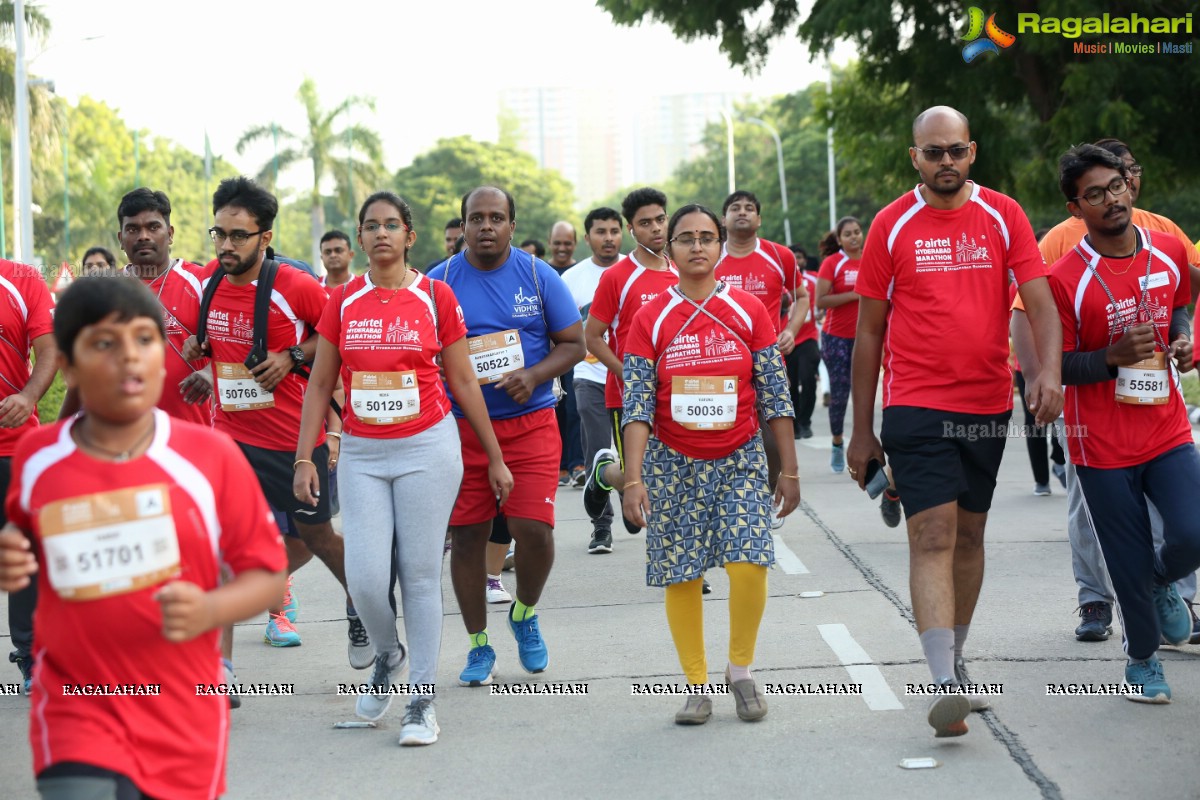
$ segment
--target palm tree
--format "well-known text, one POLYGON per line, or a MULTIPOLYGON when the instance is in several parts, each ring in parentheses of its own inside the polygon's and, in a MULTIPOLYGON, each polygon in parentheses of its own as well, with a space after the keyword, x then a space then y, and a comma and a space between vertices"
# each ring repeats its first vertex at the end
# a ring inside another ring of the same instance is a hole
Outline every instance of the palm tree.
POLYGON ((334 125, 355 108, 375 109, 374 99, 357 96, 347 97, 330 110, 323 110, 319 104, 315 82, 307 77, 299 88, 298 96, 305 109, 308 126, 307 136, 302 138, 273 124, 255 126, 243 133, 236 146, 239 155, 250 145, 261 140, 280 140, 287 145, 259 170, 258 181, 265 182, 296 163, 309 162, 313 174, 310 201, 312 248, 312 264, 320 264, 319 241, 325 230, 325 218, 320 189, 321 182, 327 177, 345 181, 348 164, 352 179, 370 186, 382 168, 382 147, 379 134, 360 124, 346 124, 339 130, 334 131, 334 125))

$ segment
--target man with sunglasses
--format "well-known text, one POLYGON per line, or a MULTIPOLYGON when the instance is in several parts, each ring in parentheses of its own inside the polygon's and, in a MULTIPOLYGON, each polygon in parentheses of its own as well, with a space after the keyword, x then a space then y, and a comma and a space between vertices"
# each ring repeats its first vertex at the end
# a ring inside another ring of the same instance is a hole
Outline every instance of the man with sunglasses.
POLYGON ((890 462, 907 521, 913 607, 922 647, 935 687, 927 718, 938 737, 965 735, 969 711, 986 707, 986 700, 961 693, 967 681, 962 652, 982 583, 984 567, 984 529, 1007 436, 1013 401, 1008 342, 1008 282, 1013 274, 1029 311, 1039 352, 1048 366, 1029 386, 1029 404, 1043 425, 1058 416, 1063 396, 1056 359, 1061 350, 1061 327, 1030 223, 1015 200, 967 180, 977 150, 966 118, 955 109, 939 105, 922 112, 914 122, 910 159, 922 183, 881 211, 871 225, 855 289, 861 297, 852 368, 853 434, 846 454, 850 476, 864 487, 870 462, 890 462), (882 437, 874 436, 874 408, 881 361, 884 369, 882 437))

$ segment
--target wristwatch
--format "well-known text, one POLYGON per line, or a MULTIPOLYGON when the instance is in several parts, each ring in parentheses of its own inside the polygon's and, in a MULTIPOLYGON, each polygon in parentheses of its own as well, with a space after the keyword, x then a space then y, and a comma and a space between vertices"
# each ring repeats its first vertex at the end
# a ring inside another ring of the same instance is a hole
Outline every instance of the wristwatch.
POLYGON ((300 346, 293 346, 287 351, 297 367, 306 361, 305 354, 300 346))

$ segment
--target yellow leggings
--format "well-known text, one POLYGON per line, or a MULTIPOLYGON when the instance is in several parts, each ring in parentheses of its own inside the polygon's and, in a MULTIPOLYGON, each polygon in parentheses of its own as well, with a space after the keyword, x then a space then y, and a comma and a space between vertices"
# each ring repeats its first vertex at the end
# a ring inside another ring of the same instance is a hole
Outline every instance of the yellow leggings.
MULTIPOLYGON (((730 628, 729 662, 737 666, 748 666, 753 662, 758 630, 765 607, 767 595, 767 567, 746 563, 729 563, 724 566, 730 582, 729 604, 730 628)), ((666 615, 682 668, 689 684, 703 684, 708 682, 703 627, 702 578, 691 581, 667 586, 665 592, 666 615)))

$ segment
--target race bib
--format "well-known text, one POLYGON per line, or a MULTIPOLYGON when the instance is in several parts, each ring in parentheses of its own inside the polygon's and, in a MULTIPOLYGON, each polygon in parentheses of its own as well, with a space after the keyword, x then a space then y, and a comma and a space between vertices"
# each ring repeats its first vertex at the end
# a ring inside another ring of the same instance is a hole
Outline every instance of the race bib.
POLYGON ((259 385, 250 371, 243 364, 228 362, 218 362, 216 368, 218 396, 222 411, 233 412, 270 408, 274 407, 273 393, 264 389, 259 385))
POLYGON ((49 582, 62 599, 72 601, 88 601, 135 591, 158 584, 180 574, 180 553, 167 484, 154 484, 72 498, 48 504, 39 513, 39 525, 49 582))
POLYGON ((1115 390, 1115 400, 1120 403, 1140 405, 1160 405, 1168 403, 1170 398, 1170 372, 1167 365, 1165 352, 1158 351, 1150 358, 1127 367, 1119 367, 1115 390))
POLYGON ((676 376, 672 378, 671 401, 672 419, 687 430, 724 430, 734 426, 737 417, 738 397, 738 378, 733 376, 693 377, 676 376))
POLYGON ((351 387, 351 406, 356 417, 364 423, 374 425, 387 425, 405 422, 417 418, 420 414, 420 399, 416 371, 399 372, 353 372, 351 387))
POLYGON ((498 382, 508 373, 524 368, 524 360, 519 331, 511 329, 504 331, 472 337, 467 340, 469 357, 479 383, 484 385, 498 382))

